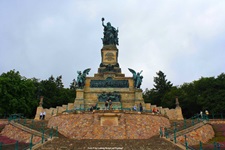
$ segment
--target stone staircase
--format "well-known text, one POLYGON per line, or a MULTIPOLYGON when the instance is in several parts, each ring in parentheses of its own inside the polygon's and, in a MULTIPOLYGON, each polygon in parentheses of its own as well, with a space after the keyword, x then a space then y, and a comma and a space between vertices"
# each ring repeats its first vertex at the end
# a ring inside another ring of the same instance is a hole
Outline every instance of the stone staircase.
MULTIPOLYGON (((207 122, 206 120, 203 121, 198 123, 185 129, 181 130, 177 132, 176 133, 176 137, 182 136, 188 133, 189 132, 190 132, 205 125, 207 122)), ((172 142, 174 140, 173 137, 174 139, 174 134, 173 133, 169 135, 169 138, 172 142)))
POLYGON ((76 150, 105 149, 125 150, 181 150, 181 148, 166 140, 157 136, 156 136, 149 139, 144 139, 138 140, 140 139, 126 140, 99 140, 78 140, 63 138, 57 138, 53 140, 48 142, 42 146, 36 149, 41 150, 76 150))
MULTIPOLYGON (((157 136, 154 137, 149 139, 133 140, 83 140, 79 140, 69 139, 64 137, 54 138, 53 139, 48 141, 43 144, 39 144, 34 147, 33 148, 33 149, 44 150, 52 150, 56 149, 60 150, 81 149, 124 149, 122 150, 131 149, 143 149, 143 150, 147 149, 152 150, 150 149, 159 150, 163 149, 172 150, 179 150, 184 148, 184 146, 178 144, 174 144, 173 141, 173 134, 169 134, 169 139, 160 138, 157 136)), ((42 137, 42 133, 25 126, 22 125, 11 120, 10 124, 27 132, 34 135, 42 137)), ((203 121, 183 130, 177 132, 176 135, 177 137, 180 136, 187 134, 189 132, 201 127, 202 126, 208 123, 207 121, 203 121)), ((47 134, 44 138, 48 138, 47 134)))
MULTIPOLYGON (((32 129, 28 127, 27 127, 15 122, 16 121, 10 121, 9 124, 11 124, 11 125, 24 131, 36 136, 42 137, 43 133, 40 132, 32 129)), ((44 133, 44 137, 46 140, 49 136, 45 134, 44 133)))

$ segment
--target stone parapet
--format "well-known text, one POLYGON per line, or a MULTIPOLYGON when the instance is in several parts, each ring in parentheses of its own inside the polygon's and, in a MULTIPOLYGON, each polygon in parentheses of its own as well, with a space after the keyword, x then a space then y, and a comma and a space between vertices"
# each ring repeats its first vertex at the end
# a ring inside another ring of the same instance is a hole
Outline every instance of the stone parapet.
POLYGON ((156 108, 158 107, 155 105, 151 105, 151 109, 156 108))
POLYGON ((66 109, 60 106, 57 106, 58 112, 59 113, 61 113, 66 110, 66 109))
POLYGON ((56 108, 52 108, 52 106, 49 110, 50 112, 50 116, 52 116, 56 114, 57 112, 56 108))
POLYGON ((45 111, 46 113, 45 119, 48 120, 52 115, 52 110, 50 109, 44 109, 44 113, 45 111))
POLYGON ((68 103, 68 110, 73 110, 74 108, 74 103, 68 103))
MULTIPOLYGON (((74 104, 75 103, 69 103, 66 105, 58 106, 55 108, 49 108, 49 109, 38 106, 40 107, 37 107, 36 114, 34 119, 36 120, 40 120, 40 114, 41 112, 45 112, 46 113, 45 118, 45 120, 47 120, 51 118, 53 116, 55 116, 62 113, 67 110, 73 110, 75 109, 74 104)), ((80 109, 80 105, 84 105, 81 103, 78 105, 80 109)))
POLYGON ((64 109, 68 109, 68 105, 62 105, 63 110, 64 109))

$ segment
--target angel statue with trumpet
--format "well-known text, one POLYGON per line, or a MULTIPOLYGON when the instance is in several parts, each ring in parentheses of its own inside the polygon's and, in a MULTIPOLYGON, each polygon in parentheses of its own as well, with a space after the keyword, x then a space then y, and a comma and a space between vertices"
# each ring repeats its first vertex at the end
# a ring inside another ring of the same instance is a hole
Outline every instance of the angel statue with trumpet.
POLYGON ((142 71, 135 73, 137 72, 132 69, 128 68, 129 71, 133 74, 134 86, 136 88, 140 88, 140 87, 142 83, 143 76, 140 74, 144 71, 140 70, 142 71))

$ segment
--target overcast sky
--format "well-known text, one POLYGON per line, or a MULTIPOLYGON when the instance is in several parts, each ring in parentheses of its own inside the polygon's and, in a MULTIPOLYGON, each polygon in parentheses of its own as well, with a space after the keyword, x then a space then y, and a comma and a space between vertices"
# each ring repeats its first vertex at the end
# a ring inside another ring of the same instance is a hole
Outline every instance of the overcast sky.
POLYGON ((14 69, 27 78, 35 77, 41 80, 47 79, 52 75, 56 77, 62 74, 64 86, 68 87, 72 80, 77 77, 77 70, 82 71, 87 68, 91 68, 89 76, 93 76, 96 73, 101 62, 101 55, 100 51, 102 47, 103 28, 101 24, 101 18, 105 17, 105 23, 110 22, 115 28, 119 27, 119 55, 118 60, 123 73, 128 77, 133 76, 127 68, 131 68, 139 72, 143 69, 143 77, 142 89, 149 88, 153 88, 153 79, 159 70, 163 71, 166 75, 166 78, 175 85, 181 85, 185 82, 190 82, 197 80, 201 77, 206 77, 217 76, 225 71, 225 0, 121 0, 31 0, 0 0, 0 74, 14 69))

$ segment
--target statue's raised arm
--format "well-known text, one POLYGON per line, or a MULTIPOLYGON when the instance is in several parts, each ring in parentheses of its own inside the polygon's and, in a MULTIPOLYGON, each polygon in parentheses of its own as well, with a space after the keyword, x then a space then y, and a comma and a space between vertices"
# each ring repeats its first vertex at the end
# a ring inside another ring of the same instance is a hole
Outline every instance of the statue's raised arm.
POLYGON ((104 24, 104 18, 102 18, 102 26, 105 27, 106 27, 104 24))

